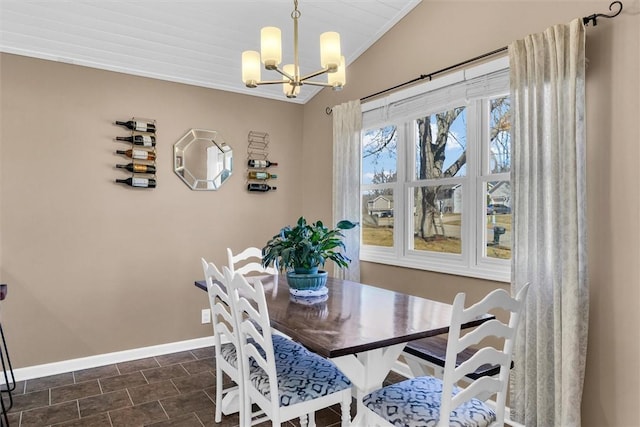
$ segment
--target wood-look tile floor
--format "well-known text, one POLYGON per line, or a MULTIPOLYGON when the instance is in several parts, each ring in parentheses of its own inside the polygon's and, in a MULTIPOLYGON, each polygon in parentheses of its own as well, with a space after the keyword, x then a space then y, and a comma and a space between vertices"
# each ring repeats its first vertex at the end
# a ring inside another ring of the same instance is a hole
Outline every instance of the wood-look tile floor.
MULTIPOLYGON (((238 425, 238 415, 224 416, 220 425, 214 422, 215 394, 215 360, 213 347, 197 349, 109 365, 18 382, 13 393, 14 404, 8 416, 10 427, 29 427, 44 426, 67 427, 127 427, 131 426, 176 427, 233 427, 238 425)), ((318 427, 340 426, 339 404, 316 413, 316 423, 318 427)), ((404 377, 391 372, 384 384, 401 381, 404 377)), ((290 427, 300 425, 296 420, 285 424, 290 427)), ((260 427, 270 426, 271 422, 263 422, 260 427)), ((351 407, 352 415, 355 411, 355 401, 351 407)))

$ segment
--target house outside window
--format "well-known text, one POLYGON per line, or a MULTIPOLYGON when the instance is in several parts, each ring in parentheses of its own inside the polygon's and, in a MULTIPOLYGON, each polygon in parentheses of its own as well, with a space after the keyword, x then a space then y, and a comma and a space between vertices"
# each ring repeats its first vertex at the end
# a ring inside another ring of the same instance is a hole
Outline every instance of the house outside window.
POLYGON ((502 281, 510 281, 512 207, 510 177, 511 153, 508 63, 503 59, 452 74, 394 94, 388 98, 364 104, 361 161, 361 260, 502 281))

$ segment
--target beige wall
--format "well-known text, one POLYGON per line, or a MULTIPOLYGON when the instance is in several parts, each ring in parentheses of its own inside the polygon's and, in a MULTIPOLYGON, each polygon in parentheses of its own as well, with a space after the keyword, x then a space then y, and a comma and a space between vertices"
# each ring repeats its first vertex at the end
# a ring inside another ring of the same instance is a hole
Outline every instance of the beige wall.
MULTIPOLYGON (((625 12, 614 20, 599 19, 598 26, 587 28, 587 84, 588 182, 589 272, 591 299, 589 344, 583 404, 583 426, 638 426, 640 394, 640 240, 640 169, 637 165, 640 158, 640 109, 639 105, 640 81, 640 2, 624 1, 625 12)), ((496 1, 424 1, 348 68, 348 84, 341 93, 323 92, 305 106, 304 148, 303 155, 310 176, 320 176, 331 161, 331 125, 324 113, 325 107, 358 98, 501 47, 528 34, 540 32, 554 24, 567 22, 574 18, 607 11, 608 2, 496 1)), ((486 281, 368 263, 362 263, 362 281, 448 301, 459 291, 469 292, 470 297, 477 298, 498 284, 486 281)), ((322 197, 307 197, 304 202, 305 211, 332 215, 327 199, 331 196, 327 177, 327 189, 319 191, 322 197)))
POLYGON ((9 284, 9 297, 2 305, 2 316, 15 368, 177 341, 210 335, 210 325, 200 325, 200 310, 209 304, 203 294, 193 286, 193 280, 202 277, 200 257, 226 264, 226 246, 236 249, 265 243, 286 222, 293 222, 300 210, 298 170, 302 132, 302 106, 93 69, 5 54, 0 69, 2 127, 0 135, 1 263, 0 280, 9 284), (172 145, 191 127, 218 130, 236 153, 233 179, 216 192, 191 191, 172 171, 172 145), (128 132, 112 122, 135 116, 155 118, 158 126, 157 189, 138 191, 112 181, 129 175, 113 167, 117 163, 127 163, 127 159, 113 152, 128 146, 113 139, 128 132), (248 193, 245 188, 247 136, 251 129, 270 133, 272 158, 282 164, 276 193, 248 193))
MULTIPOLYGON (((210 328, 199 324, 199 311, 207 304, 190 283, 201 275, 198 259, 202 256, 224 263, 224 248, 231 242, 237 247, 262 244, 285 222, 293 222, 299 213, 328 221, 331 217, 331 120, 324 108, 368 94, 492 50, 557 23, 607 10, 603 2, 534 2, 425 1, 348 68, 348 85, 341 94, 325 91, 303 106, 8 55, 0 55, 0 280, 10 283, 9 298, 2 304, 2 314, 15 366, 20 367, 198 337, 208 335, 210 328), (171 145, 191 126, 219 130, 238 154, 236 175, 219 192, 191 192, 171 171, 171 145), (158 189, 150 191, 129 190, 110 182, 123 173, 112 168, 121 159, 112 153, 118 144, 111 139, 123 131, 110 122, 133 115, 157 118, 159 131, 158 189), (248 194, 242 187, 247 134, 251 129, 270 132, 274 159, 281 161, 276 194, 248 194)), ((612 21, 604 20, 587 31, 588 204, 591 302, 589 347, 583 404, 584 426, 637 426, 640 396, 640 253, 639 128, 640 6, 637 0, 625 2, 625 14, 612 21)), ((365 263, 361 266, 363 281, 448 301, 459 291, 466 291, 475 299, 500 283, 365 263)))

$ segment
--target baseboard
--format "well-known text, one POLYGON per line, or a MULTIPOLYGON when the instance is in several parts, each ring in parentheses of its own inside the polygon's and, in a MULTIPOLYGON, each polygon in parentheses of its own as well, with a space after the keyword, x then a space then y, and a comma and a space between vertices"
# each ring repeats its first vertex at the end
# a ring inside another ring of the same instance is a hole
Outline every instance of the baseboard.
MULTIPOLYGON (((22 368, 14 369, 15 381, 19 381, 42 377, 96 367, 166 354, 195 349, 214 345, 213 335, 189 340, 133 349, 110 353, 68 360, 22 368)), ((4 379, 1 375, 0 384, 4 384, 4 379)))

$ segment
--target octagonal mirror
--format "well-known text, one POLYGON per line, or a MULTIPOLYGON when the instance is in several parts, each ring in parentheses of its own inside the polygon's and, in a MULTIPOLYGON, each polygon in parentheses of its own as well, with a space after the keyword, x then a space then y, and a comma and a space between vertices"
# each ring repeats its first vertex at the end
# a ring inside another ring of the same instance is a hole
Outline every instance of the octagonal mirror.
POLYGON ((232 150, 225 142, 219 132, 210 130, 192 129, 174 144, 174 171, 185 183, 191 190, 217 190, 231 177, 233 166, 233 155, 232 150))

